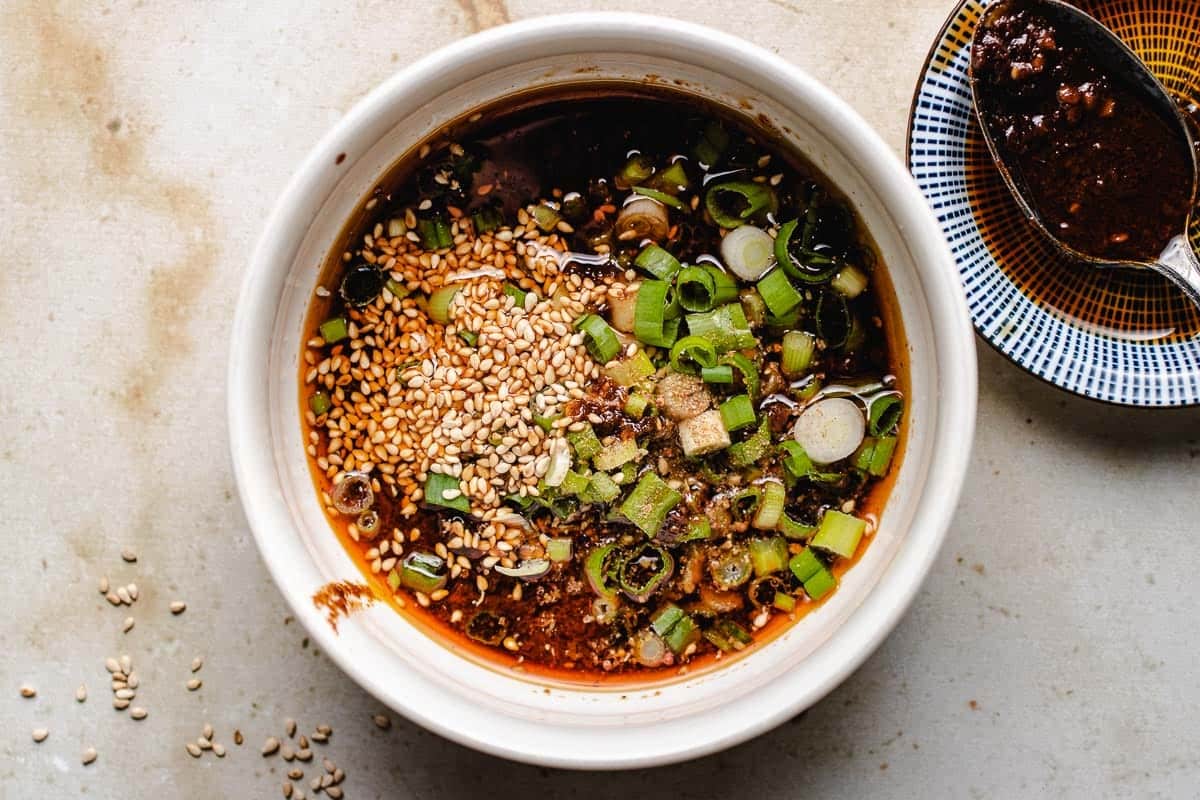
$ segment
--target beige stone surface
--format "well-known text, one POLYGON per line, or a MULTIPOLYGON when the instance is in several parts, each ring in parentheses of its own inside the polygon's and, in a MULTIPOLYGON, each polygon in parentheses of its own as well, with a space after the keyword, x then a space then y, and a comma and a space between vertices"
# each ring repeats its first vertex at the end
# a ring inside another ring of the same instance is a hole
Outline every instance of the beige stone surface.
MULTIPOLYGON (((283 768, 257 754, 266 735, 281 735, 286 717, 336 728, 331 742, 317 751, 344 766, 346 798, 506 796, 591 797, 849 797, 1186 796, 1200 783, 1195 741, 1200 684, 1196 524, 1200 414, 1120 411, 1069 398, 1031 379, 981 345, 981 410, 973 467, 955 528, 929 582, 902 625, 854 677, 806 715, 747 745, 685 766, 614 776, 562 773, 515 765, 468 751, 397 719, 387 732, 370 722, 378 705, 307 644, 259 560, 237 501, 227 455, 223 385, 229 323, 237 286, 261 222, 299 159, 354 101, 403 64, 479 28, 545 13, 591 7, 575 0, 445 0, 441 2, 52 2, 8 0, 0 5, 0 347, 7 373, 0 382, 0 490, 5 554, 0 569, 0 797, 174 798, 279 796, 283 768), (126 653, 134 657, 144 721, 113 710, 104 658, 126 653), (111 608, 95 588, 102 575, 141 590, 132 610, 111 608), (192 759, 183 747, 208 721, 229 754, 192 759), (185 688, 196 655, 204 656, 197 692, 185 688), (91 745, 99 758, 84 768, 80 755, 91 745), (189 607, 177 617, 167 607, 178 598, 189 607), (120 559, 123 547, 137 550, 135 565, 120 559), (19 696, 24 682, 37 687, 35 699, 19 696), (44 743, 31 741, 34 728, 50 730, 44 743)), ((748 37, 830 83, 899 151, 916 72, 951 0, 748 0, 667 0, 652 7, 625 2, 604 6, 680 16, 748 37)))

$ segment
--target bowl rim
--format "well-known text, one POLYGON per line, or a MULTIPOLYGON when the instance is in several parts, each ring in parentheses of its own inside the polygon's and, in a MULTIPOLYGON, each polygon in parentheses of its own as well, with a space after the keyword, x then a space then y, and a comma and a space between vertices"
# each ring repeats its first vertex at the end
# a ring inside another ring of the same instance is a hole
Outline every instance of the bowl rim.
POLYGON ((267 532, 291 523, 274 508, 277 478, 269 448, 256 447, 264 432, 262 364, 269 362, 271 322, 276 302, 266 276, 285 267, 276 253, 304 235, 288 225, 301 200, 320 183, 323 168, 346 148, 356 131, 384 114, 416 85, 444 71, 477 63, 500 49, 558 42, 564 53, 597 51, 596 46, 571 41, 601 37, 648 49, 666 44, 686 44, 709 55, 712 69, 732 69, 773 82, 777 91, 822 105, 864 173, 879 181, 875 189, 920 266, 915 278, 929 308, 938 375, 955 377, 936 386, 937 412, 929 427, 939 456, 928 468, 905 544, 832 639, 810 657, 829 662, 821 680, 799 688, 787 702, 761 714, 730 714, 722 734, 697 741, 664 741, 636 756, 609 756, 601 752, 545 753, 524 748, 520 741, 481 738, 453 714, 436 715, 411 706, 395 709, 420 726, 478 750, 517 761, 573 769, 620 769, 660 765, 702 756, 740 743, 775 726, 816 702, 848 677, 884 640, 910 605, 941 548, 965 480, 975 422, 977 391, 973 329, 951 255, 926 201, 898 157, 848 104, 798 67, 736 36, 679 20, 626 12, 583 12, 535 18, 484 31, 440 48, 390 77, 361 100, 321 138, 289 180, 267 219, 239 291, 231 333, 227 404, 231 454, 239 496, 259 550, 279 590, 321 649, 353 680, 377 698, 383 695, 380 676, 351 661, 339 648, 338 639, 302 589, 288 579, 278 549, 267 532))

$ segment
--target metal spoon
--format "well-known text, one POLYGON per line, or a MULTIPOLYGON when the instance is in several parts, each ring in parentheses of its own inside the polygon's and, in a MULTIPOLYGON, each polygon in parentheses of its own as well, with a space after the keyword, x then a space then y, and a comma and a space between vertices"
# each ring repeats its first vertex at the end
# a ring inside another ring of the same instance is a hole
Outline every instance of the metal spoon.
MULTIPOLYGON (((1137 55, 1106 27, 1088 14, 1060 0, 1031 0, 1021 5, 1044 17, 1061 31, 1069 31, 1086 44, 1097 62, 1110 74, 1122 76, 1130 88, 1141 92, 1144 100, 1166 120, 1177 121, 1180 139, 1187 146, 1192 166, 1190 208, 1195 209, 1198 178, 1196 150, 1186 119, 1164 87, 1137 55)), ((972 67, 969 76, 973 102, 986 143, 1005 183, 1029 220, 1063 253, 1083 263, 1100 268, 1118 267, 1151 269, 1172 281, 1200 309, 1200 260, 1190 245, 1187 233, 1191 211, 1180 234, 1171 239, 1155 260, 1137 261, 1115 261, 1098 258, 1079 251, 1059 239, 1046 223, 1028 198, 1032 194, 1018 167, 1007 162, 988 123, 991 98, 986 87, 981 87, 972 67)), ((990 6, 976 28, 977 32, 985 27, 989 16, 1001 12, 1007 4, 997 3, 990 6)))

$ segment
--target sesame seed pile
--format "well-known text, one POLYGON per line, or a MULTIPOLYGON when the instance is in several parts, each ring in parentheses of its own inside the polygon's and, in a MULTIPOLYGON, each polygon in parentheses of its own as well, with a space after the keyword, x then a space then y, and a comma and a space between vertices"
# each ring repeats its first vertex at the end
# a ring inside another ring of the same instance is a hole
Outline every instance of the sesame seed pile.
MULTIPOLYGON (((591 279, 560 269, 566 245, 557 233, 543 234, 521 210, 517 226, 475 236, 469 224, 452 224, 453 247, 431 252, 422 249, 414 233, 386 238, 380 225, 364 238, 363 259, 389 270, 393 281, 425 296, 446 285, 462 286, 450 304, 448 325, 434 322, 417 297, 398 298, 389 290, 363 309, 348 309, 349 337, 328 350, 319 334, 307 343, 305 383, 328 392, 332 408, 319 417, 308 411, 310 457, 335 486, 351 470, 370 474, 376 493, 386 488, 407 518, 416 515, 430 472, 455 476, 479 525, 468 531, 459 520, 445 522, 436 552, 450 561, 452 579, 468 571, 488 572, 497 562, 512 567, 517 555, 537 557, 543 544, 502 505, 507 494, 534 495, 570 420, 560 417, 549 433, 534 422, 534 415, 556 417, 570 400, 584 398, 586 385, 600 373, 572 322, 625 286, 618 280, 599 286, 591 279), (522 305, 502 289, 506 281, 528 292, 522 305), (482 553, 475 562, 449 551, 482 553)), ((420 532, 396 530, 366 554, 374 572, 389 571, 404 548, 420 532)), ((323 498, 330 517, 338 517, 327 492, 323 498)), ((357 541, 360 533, 351 523, 348 534, 357 541)))

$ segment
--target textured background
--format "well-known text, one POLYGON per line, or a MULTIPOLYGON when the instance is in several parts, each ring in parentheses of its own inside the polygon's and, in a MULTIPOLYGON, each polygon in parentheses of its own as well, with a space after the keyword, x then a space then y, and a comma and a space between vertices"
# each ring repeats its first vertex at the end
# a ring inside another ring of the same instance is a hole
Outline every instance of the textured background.
MULTIPOLYGON (((981 345, 980 422, 968 484, 947 546, 908 617, 861 670, 817 707, 776 731, 726 753, 682 766, 618 775, 571 774, 515 765, 460 748, 397 719, 387 733, 370 724, 378 705, 306 644, 259 560, 236 499, 226 448, 223 385, 228 324, 246 258, 269 207, 300 158, 352 103, 394 70, 438 46, 483 27, 587 4, 491 0, 442 0, 436 3, 135 2, 61 4, 0 2, 0 318, 7 375, 0 383, 0 499, 6 555, 0 569, 0 797, 278 797, 280 761, 259 758, 257 747, 289 717, 336 727, 326 752, 347 770, 347 798, 450 798, 485 795, 713 797, 751 793, 788 797, 1185 796, 1200 783, 1196 714, 1200 691, 1196 524, 1200 412, 1143 413, 1110 409, 1067 397, 1031 379, 981 345), (150 718, 139 723, 111 710, 103 659, 121 652, 134 654, 150 718), (122 617, 95 592, 101 574, 140 584, 136 629, 122 636, 122 617), (239 726, 249 741, 224 759, 192 760, 182 748, 209 720, 227 746, 239 726), (200 692, 184 690, 190 660, 205 655, 200 692), (83 769, 78 754, 92 744, 100 760, 83 769), (180 618, 165 609, 175 597, 190 603, 180 618), (35 747, 29 731, 44 725, 51 738, 35 747), (83 681, 92 697, 80 706, 71 695, 83 681), (23 682, 37 685, 36 700, 17 696, 23 682), (136 566, 120 561, 126 545, 139 551, 136 566)), ((702 0, 667 0, 654 8, 623 2, 611 7, 676 15, 750 37, 834 86, 900 151, 911 87, 950 1, 782 0, 728 4, 702 0)))

